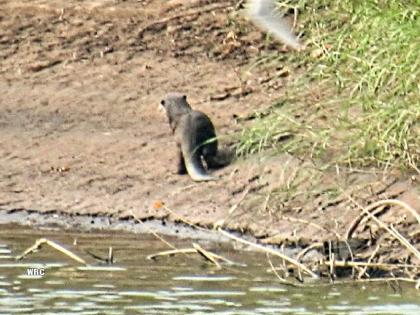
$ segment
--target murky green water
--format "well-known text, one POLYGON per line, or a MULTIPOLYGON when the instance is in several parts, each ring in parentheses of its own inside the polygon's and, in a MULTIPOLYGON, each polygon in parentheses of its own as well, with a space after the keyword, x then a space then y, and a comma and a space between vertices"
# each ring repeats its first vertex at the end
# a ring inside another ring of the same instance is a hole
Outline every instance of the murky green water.
MULTIPOLYGON (((420 314, 420 292, 407 285, 396 292, 387 285, 364 286, 360 285, 338 286, 321 286, 302 289, 282 285, 273 275, 265 272, 269 265, 265 256, 254 253, 233 251, 215 244, 200 242, 203 247, 236 261, 245 262, 247 266, 218 270, 204 262, 199 256, 183 255, 151 261, 144 258, 149 254, 169 249, 153 236, 128 234, 114 232, 110 234, 98 233, 81 234, 34 230, 0 225, 0 314, 205 314, 209 313, 218 314, 420 314), (19 254, 41 236, 59 242, 92 263, 96 267, 82 267, 45 245, 40 251, 29 256, 17 265, 11 256, 19 254), (105 267, 84 252, 89 251, 99 256, 106 257, 110 246, 114 249, 115 264, 110 267, 105 267), (40 276, 27 276, 28 268, 44 268, 45 274, 40 276), (72 246, 76 239, 78 245, 72 246)), ((191 241, 166 238, 179 248, 191 247, 191 241)))

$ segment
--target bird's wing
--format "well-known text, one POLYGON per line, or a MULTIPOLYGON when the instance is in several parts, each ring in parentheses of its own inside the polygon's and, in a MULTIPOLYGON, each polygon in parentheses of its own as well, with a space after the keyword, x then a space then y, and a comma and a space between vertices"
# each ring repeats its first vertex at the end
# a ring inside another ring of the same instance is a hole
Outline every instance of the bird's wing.
POLYGON ((247 13, 250 18, 256 25, 265 30, 271 33, 279 40, 285 44, 295 49, 299 50, 303 48, 303 47, 299 42, 296 36, 292 32, 289 25, 287 23, 276 11, 275 0, 249 0, 247 13))

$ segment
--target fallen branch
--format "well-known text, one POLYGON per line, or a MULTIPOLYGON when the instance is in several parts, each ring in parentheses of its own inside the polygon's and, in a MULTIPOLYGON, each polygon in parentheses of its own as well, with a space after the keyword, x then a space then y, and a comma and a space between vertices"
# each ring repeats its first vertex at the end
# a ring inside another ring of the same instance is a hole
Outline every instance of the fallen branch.
MULTIPOLYGON (((224 262, 229 265, 239 265, 241 264, 232 261, 224 257, 208 251, 206 252, 212 256, 212 257, 216 259, 224 262)), ((193 244, 195 248, 195 243, 193 243, 193 244)))
POLYGON ((368 268, 372 262, 372 261, 377 254, 381 246, 380 242, 376 247, 375 249, 370 256, 367 262, 369 265, 364 266, 364 268, 359 272, 358 279, 362 279, 362 278, 364 274, 369 275, 366 272, 368 268))
POLYGON ((169 247, 175 250, 176 250, 176 247, 167 241, 162 237, 155 232, 149 228, 139 219, 136 216, 133 212, 134 211, 130 211, 130 213, 133 217, 135 221, 143 225, 147 230, 150 233, 169 247))
MULTIPOLYGON (((420 260, 420 253, 415 247, 411 245, 409 241, 402 236, 394 227, 390 228, 384 223, 373 215, 368 211, 380 205, 387 203, 402 205, 407 209, 410 208, 409 206, 399 201, 395 200, 385 200, 377 202, 370 206, 366 208, 363 207, 359 204, 350 196, 347 197, 362 210, 366 214, 372 219, 381 227, 387 231, 404 246, 420 260)), ((411 210, 415 211, 414 209, 411 210)))
POLYGON ((207 260, 215 265, 219 268, 222 268, 213 254, 203 249, 199 244, 195 243, 193 243, 193 246, 194 248, 197 252, 198 253, 207 260))
MULTIPOLYGON (((378 263, 366 262, 344 261, 339 261, 335 260, 333 263, 335 267, 360 267, 375 268, 387 270, 398 268, 420 269, 420 265, 404 264, 400 264, 378 263)), ((332 262, 330 261, 321 261, 320 264, 322 266, 330 266, 332 262)))
MULTIPOLYGON (((393 199, 388 199, 386 200, 382 200, 374 203, 365 208, 366 211, 363 211, 363 213, 353 221, 348 230, 346 234, 346 239, 352 238, 351 237, 358 225, 366 214, 366 213, 373 215, 375 214, 371 214, 370 211, 380 206, 390 205, 394 205, 399 206, 405 209, 411 213, 417 220, 420 225, 420 216, 418 212, 407 204, 399 200, 393 199)), ((360 207, 354 200, 350 197, 350 201, 351 200, 360 207)), ((381 208, 380 211, 382 210, 381 208)))
POLYGON ((46 244, 74 260, 80 263, 87 265, 86 261, 77 255, 73 253, 57 243, 53 241, 49 240, 45 238, 41 238, 41 239, 36 240, 35 244, 27 249, 20 255, 15 258, 17 260, 21 260, 28 255, 32 253, 38 249, 44 244, 46 244))
MULTIPOLYGON (((346 240, 350 239, 357 228, 362 221, 366 216, 367 215, 363 212, 362 212, 351 222, 349 227, 347 230, 345 237, 346 240)), ((383 211, 385 207, 384 206, 372 212, 372 215, 376 216, 377 215, 383 211)))
POLYGON ((296 257, 296 258, 299 262, 307 253, 313 249, 314 249, 318 248, 323 247, 323 243, 319 242, 317 242, 307 247, 301 251, 299 253, 296 257))
POLYGON ((230 260, 218 255, 204 249, 199 245, 195 243, 193 243, 193 248, 188 248, 171 250, 159 252, 158 253, 147 256, 147 259, 153 260, 159 257, 167 256, 171 256, 177 254, 198 254, 205 258, 207 260, 219 267, 221 267, 221 266, 218 261, 219 260, 224 262, 230 265, 236 265, 236 263, 230 260))
POLYGON ((147 259, 151 260, 155 259, 159 257, 167 256, 171 256, 177 254, 194 254, 198 252, 193 248, 186 248, 184 249, 177 249, 159 252, 155 254, 148 255, 147 258, 147 259))
POLYGON ((228 212, 230 216, 235 210, 236 210, 239 205, 245 198, 249 192, 250 190, 249 185, 244 191, 240 197, 237 203, 232 206, 229 210, 228 212))
POLYGON ((165 210, 171 214, 177 219, 185 224, 193 227, 199 230, 208 231, 208 229, 203 228, 193 223, 187 219, 180 215, 176 213, 165 205, 164 203, 162 206, 165 210))
POLYGON ((292 258, 288 257, 288 256, 270 248, 267 248, 261 245, 254 243, 248 241, 235 236, 225 231, 218 227, 218 231, 225 236, 229 238, 242 243, 261 250, 265 252, 279 257, 300 268, 312 277, 317 279, 319 277, 305 266, 292 258))
POLYGON ((331 283, 325 283, 317 284, 318 288, 320 286, 327 286, 341 284, 349 284, 360 283, 385 282, 390 282, 392 281, 399 282, 397 281, 404 282, 414 283, 418 284, 419 280, 409 278, 399 277, 389 277, 387 278, 375 278, 365 279, 349 280, 335 281, 331 283))
POLYGON ((110 265, 114 264, 114 260, 113 249, 112 247, 109 247, 108 253, 108 257, 105 258, 98 255, 88 250, 84 251, 93 258, 103 263, 110 265))

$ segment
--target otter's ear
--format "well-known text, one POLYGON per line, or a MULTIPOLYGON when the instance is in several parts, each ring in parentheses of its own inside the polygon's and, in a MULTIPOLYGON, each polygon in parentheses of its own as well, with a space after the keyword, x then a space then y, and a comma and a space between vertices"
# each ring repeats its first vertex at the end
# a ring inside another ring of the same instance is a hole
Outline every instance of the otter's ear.
POLYGON ((160 104, 164 107, 165 107, 165 100, 161 100, 160 104))
POLYGON ((184 101, 185 100, 186 102, 187 96, 187 95, 183 95, 182 97, 184 101))

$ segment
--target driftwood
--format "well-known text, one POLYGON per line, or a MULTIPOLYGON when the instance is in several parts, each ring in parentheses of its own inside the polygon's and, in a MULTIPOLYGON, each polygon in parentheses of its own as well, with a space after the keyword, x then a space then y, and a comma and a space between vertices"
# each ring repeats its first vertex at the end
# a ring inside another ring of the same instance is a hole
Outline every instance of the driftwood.
MULTIPOLYGON (((405 209, 413 215, 417 220, 420 225, 420 216, 416 210, 411 207, 407 204, 399 200, 393 199, 389 199, 385 200, 381 200, 372 204, 365 208, 361 214, 354 220, 348 229, 346 235, 346 239, 352 238, 352 235, 364 217, 368 216, 371 217, 376 215, 377 213, 382 211, 384 209, 379 209, 376 211, 371 213, 370 211, 374 209, 382 206, 391 205, 399 206, 405 209)), ((355 202, 350 196, 349 198, 355 203, 361 208, 363 208, 355 202)))
POLYGON ((193 248, 185 248, 183 249, 177 249, 165 251, 160 252, 153 254, 147 256, 147 259, 151 260, 155 259, 159 257, 168 256, 172 256, 176 254, 194 254, 198 252, 193 248))
POLYGON ((305 266, 296 260, 287 256, 287 255, 280 253, 280 252, 270 248, 267 248, 263 246, 243 239, 235 236, 225 231, 218 227, 218 231, 225 236, 229 238, 242 243, 258 249, 262 251, 279 257, 296 266, 308 274, 313 278, 319 278, 315 273, 310 270, 305 266))
POLYGON ((27 256, 28 255, 39 249, 44 244, 46 244, 67 256, 76 261, 83 264, 87 265, 86 261, 77 255, 55 242, 47 239, 46 238, 42 238, 37 240, 36 240, 35 244, 30 247, 27 249, 20 255, 15 258, 17 260, 21 260, 27 256))
POLYGON ((177 254, 198 254, 208 261, 215 265, 219 268, 221 268, 219 261, 222 261, 230 265, 233 265, 237 264, 219 255, 213 253, 204 249, 199 245, 195 243, 193 243, 193 248, 188 248, 172 250, 164 251, 160 252, 147 256, 147 259, 155 259, 159 257, 176 255, 177 254))
POLYGON ((366 208, 357 203, 351 196, 348 196, 349 199, 361 209, 361 211, 378 224, 382 228, 388 232, 413 254, 416 258, 420 260, 420 252, 404 237, 392 226, 390 227, 377 218, 369 211, 381 205, 386 204, 390 204, 397 205, 401 206, 409 211, 418 219, 420 224, 420 218, 416 211, 406 204, 400 201, 396 200, 385 200, 379 201, 373 204, 366 208))

